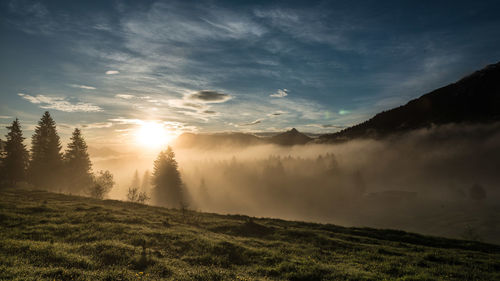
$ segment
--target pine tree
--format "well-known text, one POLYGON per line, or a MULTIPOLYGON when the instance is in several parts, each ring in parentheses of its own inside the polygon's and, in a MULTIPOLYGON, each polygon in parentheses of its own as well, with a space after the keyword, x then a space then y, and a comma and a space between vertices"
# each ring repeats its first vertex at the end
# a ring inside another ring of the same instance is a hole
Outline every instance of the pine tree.
POLYGON ((151 181, 150 174, 149 170, 146 170, 142 178, 141 190, 144 192, 149 192, 149 190, 151 186, 151 181))
POLYGON ((140 185, 140 181, 138 173, 138 170, 136 170, 133 177, 132 182, 130 187, 133 188, 135 188, 139 189, 140 185))
POLYGON ((67 179, 67 190, 70 192, 80 194, 84 193, 92 183, 92 171, 91 173, 92 166, 87 149, 87 145, 81 133, 80 129, 76 128, 74 129, 70 142, 64 156, 65 164, 65 175, 67 179))
POLYGON ((62 160, 60 140, 56 130, 56 125, 49 112, 46 111, 35 129, 35 133, 32 137, 31 156, 28 172, 28 180, 34 185, 39 188, 56 190, 61 187, 62 173, 62 160))
POLYGON ((5 177, 5 180, 9 185, 14 186, 19 182, 26 180, 26 173, 29 157, 29 155, 25 145, 23 142, 25 138, 23 137, 21 127, 18 119, 16 118, 12 123, 12 125, 7 127, 8 130, 10 130, 6 136, 5 150, 4 154, 2 171, 5 177))
POLYGON ((153 199, 155 204, 170 207, 175 207, 179 208, 185 204, 182 189, 182 181, 178 169, 178 165, 175 159, 175 154, 170 146, 169 146, 166 151, 161 151, 154 163, 153 180, 152 179, 153 187, 153 199))

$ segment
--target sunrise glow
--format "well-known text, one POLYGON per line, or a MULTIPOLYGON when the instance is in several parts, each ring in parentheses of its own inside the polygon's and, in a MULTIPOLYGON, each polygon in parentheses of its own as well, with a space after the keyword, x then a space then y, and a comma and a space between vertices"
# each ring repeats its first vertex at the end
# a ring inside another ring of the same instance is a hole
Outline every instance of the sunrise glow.
POLYGON ((158 148, 168 144, 176 135, 172 132, 168 131, 165 127, 164 124, 153 121, 143 122, 139 127, 135 133, 136 140, 137 144, 146 148, 158 148))

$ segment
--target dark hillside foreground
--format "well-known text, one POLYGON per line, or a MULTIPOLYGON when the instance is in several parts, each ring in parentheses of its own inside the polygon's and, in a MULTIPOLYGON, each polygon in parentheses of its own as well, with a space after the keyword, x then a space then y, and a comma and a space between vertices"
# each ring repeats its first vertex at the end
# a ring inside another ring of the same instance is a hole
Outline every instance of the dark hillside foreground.
POLYGON ((500 280, 500 246, 484 243, 425 236, 400 231, 363 228, 345 228, 340 226, 248 217, 236 215, 222 215, 176 210, 110 200, 101 200, 37 191, 8 189, 0 191, 0 280, 259 280, 500 280))

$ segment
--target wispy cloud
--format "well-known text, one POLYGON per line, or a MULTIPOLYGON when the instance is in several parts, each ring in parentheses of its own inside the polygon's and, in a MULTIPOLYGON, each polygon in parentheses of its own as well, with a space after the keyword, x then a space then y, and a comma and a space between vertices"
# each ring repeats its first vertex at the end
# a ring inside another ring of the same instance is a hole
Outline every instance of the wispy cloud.
POLYGON ((286 89, 278 89, 276 93, 270 94, 270 97, 275 97, 279 98, 286 97, 288 94, 288 90, 286 89))
POLYGON ((96 88, 92 86, 83 85, 71 84, 69 85, 74 88, 78 88, 88 90, 96 90, 96 88))
POLYGON ((258 119, 256 120, 251 122, 239 124, 236 126, 251 126, 256 125, 262 123, 263 119, 258 119))
POLYGON ((0 119, 9 119, 13 117, 9 116, 0 115, 0 119))
POLYGON ((42 95, 38 95, 34 96, 22 93, 18 93, 19 96, 28 101, 34 104, 39 104, 39 107, 45 109, 52 109, 61 111, 66 112, 99 112, 103 110, 100 107, 89 103, 80 102, 72 103, 64 98, 62 97, 54 97, 42 95))
POLYGON ((112 75, 119 74, 120 72, 116 70, 109 70, 104 73, 107 75, 112 75))
POLYGON ((98 122, 94 123, 82 124, 81 127, 87 129, 96 129, 107 128, 112 127, 113 123, 109 122, 98 122))
POLYGON ((347 127, 342 125, 326 124, 307 124, 306 126, 310 127, 314 127, 324 129, 328 129, 332 128, 337 129, 342 129, 347 127))
POLYGON ((186 99, 204 103, 222 103, 227 101, 233 98, 229 95, 221 92, 210 90, 202 90, 197 92, 190 94, 185 97, 186 99))
POLYGON ((278 110, 280 111, 277 111, 267 114, 267 116, 272 118, 273 117, 279 116, 287 113, 288 112, 284 111, 278 110))
POLYGON ((133 95, 127 94, 116 94, 115 97, 128 100, 131 99, 132 99, 136 96, 133 95))

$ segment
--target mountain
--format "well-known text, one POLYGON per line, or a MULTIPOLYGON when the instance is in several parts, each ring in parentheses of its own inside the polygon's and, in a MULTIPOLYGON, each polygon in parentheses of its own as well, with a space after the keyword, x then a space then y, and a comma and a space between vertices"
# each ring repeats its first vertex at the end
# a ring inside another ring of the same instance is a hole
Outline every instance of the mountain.
POLYGON ((500 117, 500 62, 488 66, 454 83, 435 90, 409 102, 405 105, 378 114, 369 120, 336 133, 319 136, 318 142, 331 142, 347 140, 357 138, 380 138, 392 134, 435 125, 450 123, 481 123, 499 121, 500 117))
POLYGON ((286 132, 273 136, 269 138, 269 142, 275 144, 288 146, 293 145, 302 145, 307 143, 311 141, 312 139, 294 128, 286 132))
POLYGON ((235 147, 255 145, 262 144, 264 143, 263 139, 251 134, 242 133, 234 132, 229 133, 202 134, 186 133, 181 135, 173 142, 173 146, 180 148, 191 148, 193 147, 202 148, 235 147))
POLYGON ((268 143, 286 146, 295 145, 302 145, 307 143, 313 139, 293 128, 292 130, 278 134, 274 133, 269 136, 258 136, 254 134, 235 132, 208 134, 203 134, 185 133, 181 135, 174 141, 172 145, 179 148, 191 148, 195 147, 209 149, 207 148, 230 147, 240 147, 256 145, 269 144, 268 143))

